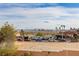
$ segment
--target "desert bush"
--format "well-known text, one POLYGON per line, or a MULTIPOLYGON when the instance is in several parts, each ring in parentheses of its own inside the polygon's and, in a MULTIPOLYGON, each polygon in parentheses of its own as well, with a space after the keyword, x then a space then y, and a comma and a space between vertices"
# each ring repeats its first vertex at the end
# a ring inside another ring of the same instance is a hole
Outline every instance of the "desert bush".
POLYGON ((0 48, 0 56, 16 56, 16 52, 17 52, 16 48, 0 48))
POLYGON ((6 56, 11 55, 13 55, 15 53, 16 49, 14 45, 15 41, 15 36, 16 38, 15 34, 15 30, 13 26, 9 24, 8 23, 7 21, 0 29, 0 55, 4 56, 8 55, 6 56))

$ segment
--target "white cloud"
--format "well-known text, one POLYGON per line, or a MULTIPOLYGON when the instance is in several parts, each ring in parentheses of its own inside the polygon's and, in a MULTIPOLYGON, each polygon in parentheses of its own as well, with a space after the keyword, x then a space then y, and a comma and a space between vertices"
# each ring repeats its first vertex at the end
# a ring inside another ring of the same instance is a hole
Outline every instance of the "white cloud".
POLYGON ((3 10, 0 10, 0 22, 3 22, 1 24, 5 22, 5 21, 9 21, 9 22, 14 24, 17 28, 39 28, 52 29, 56 27, 56 26, 60 24, 60 25, 64 24, 68 27, 66 28, 73 27, 77 27, 78 29, 79 25, 79 8, 68 8, 57 6, 59 7, 55 7, 41 8, 36 8, 30 9, 32 8, 28 9, 30 8, 26 9, 28 8, 19 8, 21 7, 15 8, 11 8, 3 10), (11 15, 16 16, 17 15, 24 16, 24 18, 20 18, 20 17, 15 18, 13 17, 11 18, 7 17, 9 18, 3 17, 5 15, 11 15), (49 21, 47 23, 43 22, 45 21, 49 21))

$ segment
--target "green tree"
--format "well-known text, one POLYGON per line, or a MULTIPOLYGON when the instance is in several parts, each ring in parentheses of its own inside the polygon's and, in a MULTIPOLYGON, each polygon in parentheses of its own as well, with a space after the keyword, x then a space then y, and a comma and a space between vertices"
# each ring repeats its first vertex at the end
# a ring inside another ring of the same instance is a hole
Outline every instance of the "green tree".
POLYGON ((78 35, 77 34, 73 34, 73 40, 71 41, 75 42, 78 42, 78 35))
POLYGON ((16 35, 15 34, 15 30, 13 26, 9 24, 8 23, 7 21, 0 29, 0 55, 4 56, 7 55, 14 55, 16 51, 16 48, 14 44, 15 42, 16 35))
POLYGON ((6 22, 1 28, 0 30, 1 36, 0 38, 2 38, 2 41, 6 43, 6 46, 11 47, 12 46, 14 42, 16 37, 15 32, 15 30, 12 25, 8 24, 8 22, 6 22))
POLYGON ((43 33, 39 32, 35 35, 38 36, 44 36, 43 33))

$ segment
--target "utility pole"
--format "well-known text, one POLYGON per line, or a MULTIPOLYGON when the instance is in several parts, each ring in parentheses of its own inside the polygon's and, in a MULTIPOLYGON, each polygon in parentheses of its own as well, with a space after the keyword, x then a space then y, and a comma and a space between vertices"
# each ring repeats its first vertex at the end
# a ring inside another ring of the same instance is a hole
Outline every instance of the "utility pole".
POLYGON ((20 34, 21 35, 23 42, 24 40, 24 38, 25 34, 23 29, 21 29, 20 34))
POLYGON ((62 41, 63 39, 63 33, 65 29, 65 25, 61 25, 60 27, 62 32, 62 41))

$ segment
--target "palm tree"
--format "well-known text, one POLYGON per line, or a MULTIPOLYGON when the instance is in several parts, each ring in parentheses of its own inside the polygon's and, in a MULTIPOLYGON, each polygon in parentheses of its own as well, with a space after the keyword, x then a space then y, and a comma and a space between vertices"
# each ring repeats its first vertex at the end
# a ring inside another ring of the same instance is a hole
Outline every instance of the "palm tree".
POLYGON ((63 29, 61 30, 65 30, 65 25, 64 25, 59 26, 63 29))

